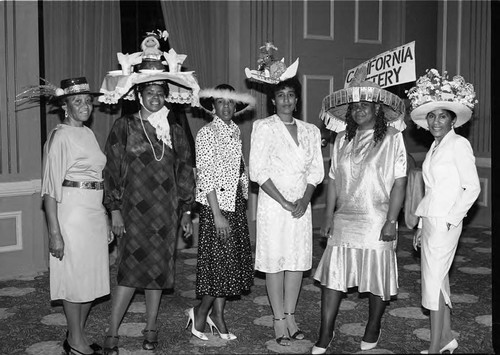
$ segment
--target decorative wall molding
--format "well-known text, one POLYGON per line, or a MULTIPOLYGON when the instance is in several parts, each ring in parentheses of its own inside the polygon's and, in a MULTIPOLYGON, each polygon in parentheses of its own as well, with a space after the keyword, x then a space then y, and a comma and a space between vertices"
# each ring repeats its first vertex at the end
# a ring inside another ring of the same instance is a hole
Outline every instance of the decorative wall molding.
POLYGON ((8 219, 15 218, 15 234, 16 244, 0 247, 0 253, 9 252, 15 251, 23 249, 22 236, 22 211, 13 211, 7 212, 0 213, 0 219, 8 219))
MULTIPOLYGON (((303 39, 327 40, 331 41, 334 40, 334 1, 332 0, 329 1, 330 9, 329 13, 330 17, 329 26, 329 35, 308 34, 308 0, 304 0, 303 5, 303 39)), ((322 1, 321 3, 326 5, 327 1, 322 1)))
POLYGON ((354 27, 355 34, 354 43, 375 44, 382 44, 382 22, 383 24, 382 15, 382 1, 378 0, 378 32, 376 40, 366 39, 361 39, 359 36, 359 24, 360 26, 359 17, 359 4, 360 0, 355 0, 355 22, 354 27))
POLYGON ((302 76, 302 111, 304 114, 304 119, 307 123, 307 104, 308 84, 313 81, 327 81, 329 86, 329 93, 333 93, 334 83, 334 77, 331 75, 308 75, 306 74, 302 76))
POLYGON ((41 179, 35 179, 35 180, 12 182, 8 182, 0 183, 0 197, 11 197, 29 195, 36 194, 41 192, 41 179))

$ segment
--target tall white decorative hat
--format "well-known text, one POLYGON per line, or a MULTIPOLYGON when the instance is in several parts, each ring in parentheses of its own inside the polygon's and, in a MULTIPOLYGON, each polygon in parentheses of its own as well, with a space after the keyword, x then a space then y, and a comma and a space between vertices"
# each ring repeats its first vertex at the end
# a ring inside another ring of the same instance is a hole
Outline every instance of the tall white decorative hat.
POLYGON ((476 95, 472 83, 466 83, 464 78, 458 75, 449 80, 446 72, 441 76, 436 69, 430 69, 416 81, 416 86, 407 91, 407 95, 411 102, 411 109, 410 116, 415 123, 422 128, 429 129, 426 118, 428 113, 437 109, 446 109, 452 111, 456 114, 457 118, 454 126, 458 127, 464 124, 471 119, 474 106, 478 101, 475 99, 476 95))

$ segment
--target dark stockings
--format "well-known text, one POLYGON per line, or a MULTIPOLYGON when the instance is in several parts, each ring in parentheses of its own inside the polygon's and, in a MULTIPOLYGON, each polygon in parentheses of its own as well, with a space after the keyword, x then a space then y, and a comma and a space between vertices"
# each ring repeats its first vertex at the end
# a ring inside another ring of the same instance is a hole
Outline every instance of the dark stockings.
POLYGON ((338 291, 322 287, 321 304, 321 319, 320 336, 318 342, 317 340, 316 346, 326 348, 331 340, 334 330, 334 326, 335 322, 338 312, 340 303, 345 293, 338 291))
POLYGON ((226 334, 228 333, 227 327, 224 318, 224 310, 226 301, 226 297, 217 297, 206 295, 204 295, 200 304, 194 309, 195 317, 195 329, 202 332, 203 332, 208 314, 218 328, 221 333, 226 334), (211 314, 209 309, 213 309, 212 310, 211 314))
POLYGON ((377 342, 380 333, 381 325, 381 320, 388 302, 387 301, 383 301, 381 297, 369 293, 369 317, 368 322, 366 326, 364 335, 362 340, 369 343, 373 343, 377 342))

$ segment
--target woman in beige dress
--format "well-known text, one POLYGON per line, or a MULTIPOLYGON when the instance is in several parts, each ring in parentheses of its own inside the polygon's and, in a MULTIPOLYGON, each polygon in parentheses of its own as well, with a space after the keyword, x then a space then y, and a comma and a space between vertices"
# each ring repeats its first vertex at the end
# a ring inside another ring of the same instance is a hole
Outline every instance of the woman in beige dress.
POLYGON ((429 349, 421 353, 441 353, 445 351, 452 353, 459 345, 453 337, 451 328, 449 271, 455 255, 463 225, 463 218, 479 195, 480 187, 473 151, 467 139, 455 133, 454 128, 463 125, 471 118, 475 100, 474 88, 460 76, 455 76, 451 82, 445 77, 441 77, 436 69, 431 69, 417 81, 416 87, 410 89, 408 95, 412 102, 411 117, 417 125, 430 131, 434 139, 424 161, 422 169, 425 186, 425 194, 415 213, 420 219, 418 228, 414 238, 414 249, 421 245, 421 264, 422 306, 430 310, 431 338, 429 349))
POLYGON ((90 92, 86 78, 64 79, 56 94, 60 94, 56 98, 64 111, 64 120, 49 133, 44 149, 44 162, 41 194, 47 219, 49 235, 50 267, 50 291, 52 300, 62 300, 68 327, 67 337, 63 345, 67 354, 97 354, 101 347, 89 340, 85 332, 85 323, 93 301, 110 293, 108 245, 109 236, 105 210, 102 204, 103 196, 103 182, 102 173, 106 160, 91 129, 83 125, 91 116, 93 96, 100 94, 90 92))

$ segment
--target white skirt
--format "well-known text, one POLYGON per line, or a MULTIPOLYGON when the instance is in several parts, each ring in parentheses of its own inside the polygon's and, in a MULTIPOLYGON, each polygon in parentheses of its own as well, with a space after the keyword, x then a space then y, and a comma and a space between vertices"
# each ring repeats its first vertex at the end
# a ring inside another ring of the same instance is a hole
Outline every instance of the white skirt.
POLYGON ((454 258, 462 228, 462 222, 455 228, 448 231, 445 218, 443 217, 439 218, 423 217, 421 247, 421 274, 422 296, 422 306, 430 310, 437 311, 439 308, 439 295, 441 291, 444 297, 445 303, 451 308, 449 277, 448 274, 454 258))
POLYGON ((108 230, 105 210, 102 204, 103 190, 82 189, 70 187, 63 187, 63 196, 61 202, 57 206, 57 214, 64 243, 64 257, 60 260, 50 255, 50 291, 52 300, 63 299, 67 301, 83 303, 92 301, 110 293, 108 244, 107 239, 108 230))

